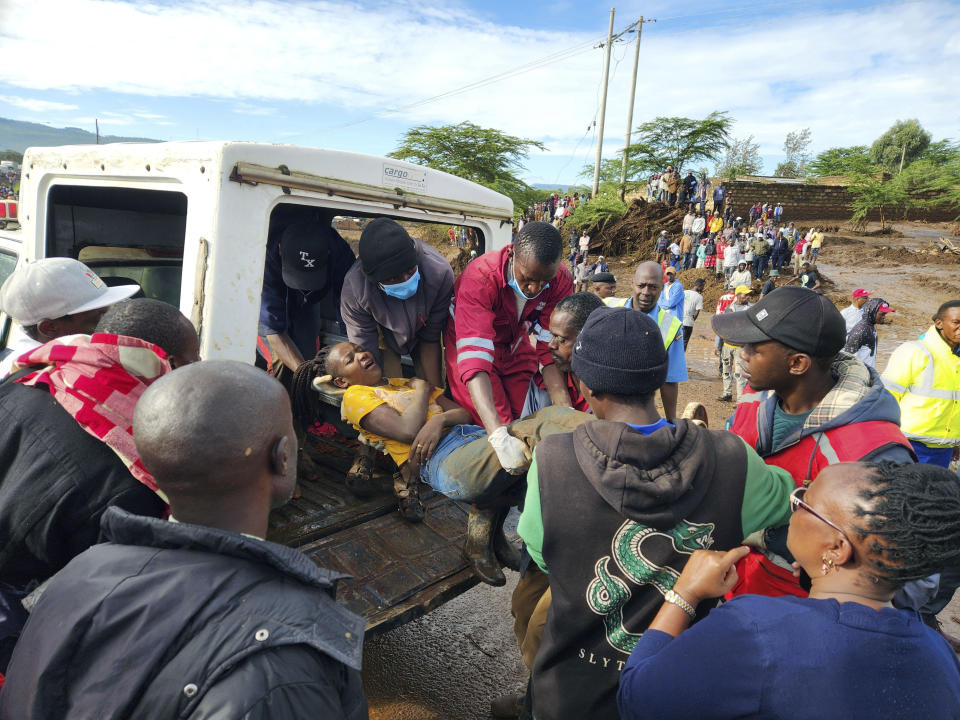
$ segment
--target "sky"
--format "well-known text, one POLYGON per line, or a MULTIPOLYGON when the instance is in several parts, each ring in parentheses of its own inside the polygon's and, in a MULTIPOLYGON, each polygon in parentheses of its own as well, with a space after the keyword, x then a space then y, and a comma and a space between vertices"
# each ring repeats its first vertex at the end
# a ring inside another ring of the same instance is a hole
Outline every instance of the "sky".
MULTIPOLYGON (((242 140, 289 143, 382 155, 394 150, 409 127, 470 122, 545 143, 546 151, 532 151, 521 176, 530 184, 572 184, 595 154, 609 4, 581 1, 432 0, 376 2, 329 0, 153 0, 0 0, 0 55, 7 61, 0 77, 0 117, 93 130, 97 118, 102 133, 173 140, 242 140)), ((645 17, 643 26, 633 126, 660 116, 703 117, 717 109, 734 117, 733 136, 758 141, 766 175, 774 173, 786 132, 810 127, 813 153, 835 146, 869 144, 898 119, 917 118, 934 137, 960 139, 960 106, 956 92, 960 62, 960 0, 741 0, 717 1, 621 0, 615 9, 615 33, 645 17)), ((605 158, 623 148, 636 33, 613 44, 603 146, 605 158)))

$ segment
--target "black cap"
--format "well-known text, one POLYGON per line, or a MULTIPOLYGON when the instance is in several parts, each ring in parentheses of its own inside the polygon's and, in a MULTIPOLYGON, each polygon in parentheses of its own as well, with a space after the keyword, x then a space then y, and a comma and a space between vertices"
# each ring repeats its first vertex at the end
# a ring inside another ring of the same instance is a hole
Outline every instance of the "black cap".
POLYGON ((599 283, 607 283, 616 284, 617 280, 613 274, 609 272, 599 272, 593 274, 590 279, 590 282, 599 283))
POLYGON ((654 392, 667 380, 668 358, 659 326, 647 314, 628 308, 614 308, 600 307, 591 312, 579 335, 572 354, 571 369, 592 392, 629 396, 644 395, 654 392))
POLYGON ((327 262, 330 256, 329 241, 332 230, 327 224, 319 222, 303 222, 289 225, 282 233, 280 239, 280 247, 283 282, 290 288, 305 291, 321 290, 327 283, 327 262))
POLYGON ((359 257, 363 273, 374 282, 382 282, 397 277, 418 264, 418 258, 414 240, 400 224, 390 218, 375 218, 366 225, 361 235, 359 243, 359 257))
POLYGON ((732 313, 724 313, 713 317, 711 323, 715 332, 728 343, 738 345, 774 340, 795 350, 806 353, 814 357, 832 357, 842 349, 846 341, 846 328, 844 318, 831 301, 821 294, 802 287, 781 287, 770 292, 748 310, 732 313))

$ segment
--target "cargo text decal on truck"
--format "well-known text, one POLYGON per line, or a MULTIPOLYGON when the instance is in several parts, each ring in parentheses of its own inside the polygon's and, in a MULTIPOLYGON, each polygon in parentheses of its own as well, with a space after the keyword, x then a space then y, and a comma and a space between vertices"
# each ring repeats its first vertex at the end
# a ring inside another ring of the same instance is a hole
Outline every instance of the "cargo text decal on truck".
MULTIPOLYGON (((471 229, 478 254, 510 243, 513 203, 502 195, 459 178, 411 164, 351 153, 278 145, 203 142, 30 148, 23 159, 18 230, 0 230, 0 283, 20 261, 60 255, 84 261, 109 284, 139 283, 144 295, 176 305, 197 326, 203 359, 230 359, 253 363, 257 359, 258 323, 268 237, 283 223, 302 217, 332 223, 355 251, 362 225, 374 217, 393 217, 416 236, 425 223, 471 229)), ((339 419, 333 396, 327 419, 343 432, 310 439, 320 446, 323 462, 320 478, 300 481, 301 496, 273 513, 270 539, 298 548, 324 566, 349 573, 355 579, 340 585, 337 599, 366 618, 368 631, 383 631, 429 611, 478 582, 460 553, 465 530, 466 509, 438 494, 429 499, 424 523, 408 524, 397 514, 388 474, 378 479, 383 491, 361 502, 346 490, 342 478, 352 462, 354 441, 339 419)), ((321 328, 324 344, 346 339, 335 320, 321 328)), ((1 315, 0 349, 9 346, 12 329, 9 319, 1 315)))

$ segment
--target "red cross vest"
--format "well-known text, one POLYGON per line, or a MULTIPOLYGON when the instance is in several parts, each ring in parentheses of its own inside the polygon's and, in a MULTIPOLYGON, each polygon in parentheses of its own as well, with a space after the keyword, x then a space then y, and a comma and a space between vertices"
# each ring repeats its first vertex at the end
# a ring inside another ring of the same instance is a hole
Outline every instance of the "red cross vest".
MULTIPOLYGON (((890 445, 901 445, 912 452, 912 448, 897 424, 884 420, 861 422, 829 429, 804 436, 797 442, 775 453, 763 457, 765 462, 785 469, 790 473, 798 487, 812 480, 825 466, 842 462, 856 462, 873 452, 890 445)), ((804 597, 808 594, 801 589, 791 571, 779 566, 759 551, 753 551, 737 564, 738 582, 727 595, 727 599, 742 594, 757 594, 771 596, 792 595, 804 597)), ((773 391, 753 392, 748 388, 738 406, 730 429, 758 452, 759 428, 758 421, 759 409, 773 391)))

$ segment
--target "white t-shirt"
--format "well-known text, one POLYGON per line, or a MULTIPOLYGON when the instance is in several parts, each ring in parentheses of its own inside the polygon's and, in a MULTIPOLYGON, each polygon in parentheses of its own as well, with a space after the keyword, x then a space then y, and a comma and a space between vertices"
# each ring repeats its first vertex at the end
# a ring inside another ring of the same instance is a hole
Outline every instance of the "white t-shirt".
POLYGON ((587 234, 583 234, 579 240, 579 247, 582 252, 587 252, 589 248, 590 238, 587 234))
POLYGON ((683 326, 694 327, 694 312, 703 310, 703 296, 698 292, 694 290, 686 290, 684 293, 684 309, 683 326))
POLYGON ((853 328, 862 318, 862 308, 857 308, 852 304, 840 312, 844 318, 846 325, 846 331, 848 335, 853 328))

